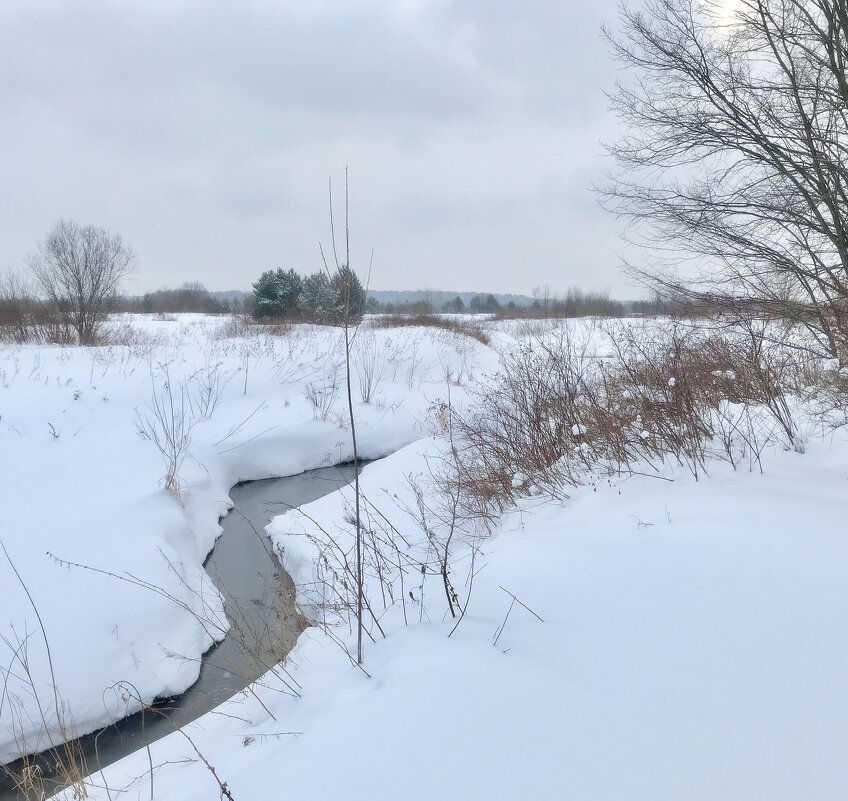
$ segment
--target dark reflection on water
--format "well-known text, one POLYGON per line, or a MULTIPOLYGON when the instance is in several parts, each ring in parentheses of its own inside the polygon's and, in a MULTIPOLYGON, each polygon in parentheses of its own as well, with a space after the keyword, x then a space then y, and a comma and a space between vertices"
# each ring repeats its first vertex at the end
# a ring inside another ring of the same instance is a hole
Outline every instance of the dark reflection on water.
MULTIPOLYGON (((76 752, 82 754, 86 767, 84 772, 91 773, 116 761, 203 715, 250 684, 288 653, 305 624, 295 611, 293 584, 274 556, 264 528, 271 518, 290 508, 311 502, 349 483, 353 478, 353 464, 310 471, 296 476, 243 483, 231 488, 230 495, 235 507, 222 522, 223 530, 204 566, 213 581, 225 597, 225 608, 231 628, 227 637, 202 657, 200 675, 196 683, 180 696, 155 702, 149 710, 137 713, 100 730, 79 738, 73 745, 76 752)), ((49 793, 58 792, 62 784, 54 777, 56 756, 49 751, 35 757, 49 793)), ((0 801, 24 799, 4 770, 0 776, 0 801)), ((20 764, 14 763, 7 768, 14 771, 20 764)))

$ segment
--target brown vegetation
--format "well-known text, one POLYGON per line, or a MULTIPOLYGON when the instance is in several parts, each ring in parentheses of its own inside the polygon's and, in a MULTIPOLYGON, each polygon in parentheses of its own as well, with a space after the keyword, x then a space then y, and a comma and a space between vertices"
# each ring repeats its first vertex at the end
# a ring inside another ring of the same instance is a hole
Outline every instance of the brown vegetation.
POLYGON ((673 465, 683 466, 698 479, 713 458, 754 467, 768 442, 804 450, 787 397, 804 381, 799 377, 809 372, 808 355, 772 343, 762 327, 714 331, 672 320, 666 323, 612 324, 603 334, 591 328, 549 327, 505 354, 496 382, 499 392, 480 392, 474 407, 456 419, 468 501, 502 509, 523 494, 545 493, 564 499, 571 488, 607 475, 646 472, 662 478, 673 465), (594 351, 603 342, 603 358, 594 351))
POLYGON ((461 335, 470 337, 485 345, 490 345, 490 339, 482 324, 478 321, 454 315, 450 316, 442 316, 434 314, 415 314, 411 315, 399 314, 392 314, 372 317, 369 324, 375 328, 420 327, 437 328, 461 335))

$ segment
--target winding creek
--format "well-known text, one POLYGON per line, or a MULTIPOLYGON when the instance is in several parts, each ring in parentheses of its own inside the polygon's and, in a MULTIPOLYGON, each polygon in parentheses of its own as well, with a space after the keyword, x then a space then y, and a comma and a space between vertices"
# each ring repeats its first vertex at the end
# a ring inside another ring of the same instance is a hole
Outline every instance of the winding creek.
MULTIPOLYGON (((110 764, 202 716, 258 678, 292 648, 305 623, 295 610, 293 585, 272 554, 270 539, 264 534, 264 526, 274 517, 289 508, 309 503, 349 483, 354 478, 352 464, 315 470, 289 477, 241 483, 232 488, 230 494, 235 509, 220 522, 224 530, 203 566, 225 598, 225 607, 231 627, 230 634, 202 657, 200 677, 188 690, 178 697, 155 702, 152 711, 140 712, 81 738, 76 742, 85 760, 87 774, 110 764)), ((36 757, 50 794, 62 787, 52 775, 50 751, 36 757)), ((16 801, 26 797, 16 792, 14 782, 4 772, 0 774, 0 801, 16 801)))

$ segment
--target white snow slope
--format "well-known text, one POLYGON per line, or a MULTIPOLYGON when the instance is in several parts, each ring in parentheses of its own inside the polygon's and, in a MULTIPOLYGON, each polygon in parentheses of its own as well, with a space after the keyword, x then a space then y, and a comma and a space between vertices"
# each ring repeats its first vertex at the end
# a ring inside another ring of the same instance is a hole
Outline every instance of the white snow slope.
MULTIPOLYGON (((380 619, 386 636, 365 641, 364 673, 347 656, 355 640, 348 628, 306 630, 286 663, 288 674, 271 675, 185 729, 91 777, 93 798, 207 799, 221 796, 213 768, 234 798, 360 799, 425 798, 794 799, 848 797, 848 539, 843 525, 848 501, 847 436, 808 437, 805 455, 776 449, 763 453, 764 473, 713 464, 700 482, 680 472, 672 482, 640 476, 576 488, 566 502, 527 498, 500 519, 477 559, 468 613, 452 635, 437 577, 415 586, 405 605, 408 626, 397 603, 380 619)), ((161 677, 172 661, 161 655, 166 637, 189 652, 191 625, 134 589, 73 569, 69 573, 42 556, 45 549, 117 570, 150 571, 161 582, 169 579, 156 547, 197 566, 213 537, 227 486, 254 471, 257 475, 316 466, 347 432, 312 419, 301 388, 284 390, 270 372, 251 367, 248 400, 230 383, 232 414, 222 405, 216 431, 196 436, 198 468, 186 476, 187 514, 156 486, 161 468, 149 444, 132 437, 132 419, 101 411, 100 402, 78 407, 52 386, 67 351, 46 351, 53 361, 14 408, 17 420, 3 412, 4 470, 8 442, 30 441, 13 455, 40 489, 28 489, 29 507, 4 482, 4 507, 27 529, 9 548, 41 606, 52 610, 45 622, 57 650, 67 649, 59 674, 81 704, 96 682, 84 672, 121 677, 133 667, 132 653, 154 661, 138 665, 161 677), (272 408, 252 430, 238 433, 244 443, 272 423, 280 427, 229 454, 210 445, 262 400, 272 408), (76 408, 99 420, 86 448, 75 445, 76 408), (60 449, 100 455, 90 473, 60 449), (47 421, 62 419, 62 436, 41 435, 47 421), (96 623, 96 633, 62 620, 96 623), (117 444, 119 456, 97 467, 117 444)), ((445 446, 409 421, 425 419, 427 403, 445 391, 446 359, 455 352, 420 329, 378 335, 414 337, 433 381, 409 388, 404 376, 410 360, 384 385, 386 404, 361 404, 363 436, 371 455, 417 440, 364 470, 361 485, 369 499, 385 499, 382 508, 406 539, 423 538, 411 517, 400 510, 413 504, 408 476, 425 476, 445 446)), ((351 536, 341 492, 276 519, 269 528, 308 604, 313 576, 312 545, 303 535, 319 524, 339 538, 351 536)), ((457 544, 456 577, 465 575, 469 553, 457 544)), ((473 356, 482 365, 493 364, 491 351, 474 346, 473 356)), ((26 616, 26 604, 14 595, 15 615, 26 616)))
MULTIPOLYGON (((643 477, 578 490, 566 504, 529 500, 502 520, 481 561, 467 617, 451 637, 452 620, 435 619, 403 627, 395 615, 385 638, 365 645, 365 676, 327 636, 314 628, 303 634, 288 666, 301 688, 300 699, 278 694, 272 685, 258 689, 274 720, 251 697, 238 697, 188 728, 192 738, 236 798, 385 799, 401 798, 754 799, 844 798, 848 792, 848 694, 848 621, 845 439, 829 443, 810 443, 808 454, 772 453, 765 474, 737 472, 718 464, 701 483, 682 475, 673 483, 643 477), (515 604, 496 645, 493 641, 511 605, 509 591, 543 620, 515 604)), ((156 798, 204 799, 218 794, 216 782, 180 735, 156 743, 152 752, 156 798)), ((423 457, 438 446, 423 440, 364 470, 365 493, 404 493, 403 474, 424 471, 423 457)), ((137 754, 92 779, 139 799, 149 791, 147 756, 137 754)), ((344 515, 339 497, 327 497, 304 510, 327 525, 344 515)), ((272 529, 297 531, 296 513, 288 513, 272 529)))
MULTIPOLYGON (((198 625, 195 614, 226 628, 218 595, 201 567, 220 530, 218 520, 229 508, 228 489, 238 481, 288 475, 352 458, 342 380, 343 346, 338 329, 298 326, 287 336, 223 336, 227 319, 183 314, 172 320, 130 317, 113 321, 117 339, 132 343, 92 348, 0 345, 0 506, 3 518, 1 540, 12 563, 0 554, 2 659, 5 691, 0 698, 0 761, 48 746, 41 715, 56 729, 51 675, 46 649, 32 604, 38 609, 49 643, 55 679, 69 732, 86 733, 138 707, 107 691, 115 682, 131 682, 145 701, 182 692, 198 677, 199 657, 212 643, 207 626, 198 625), (164 488, 165 465, 156 448, 137 434, 138 413, 149 416, 153 390, 170 409, 166 385, 176 406, 197 417, 181 472, 183 509, 164 488), (14 651, 25 654, 33 676, 27 677, 14 651), (219 399, 201 413, 204 392, 219 399), (115 575, 67 566, 68 561, 115 575), (139 587, 136 578, 158 590, 139 587)), ((423 435, 429 404, 444 393, 444 371, 468 373, 488 349, 465 337, 400 330, 363 332, 354 350, 354 366, 364 376, 375 353, 380 370, 370 403, 361 402, 359 373, 353 374, 361 458, 380 457, 423 435)))

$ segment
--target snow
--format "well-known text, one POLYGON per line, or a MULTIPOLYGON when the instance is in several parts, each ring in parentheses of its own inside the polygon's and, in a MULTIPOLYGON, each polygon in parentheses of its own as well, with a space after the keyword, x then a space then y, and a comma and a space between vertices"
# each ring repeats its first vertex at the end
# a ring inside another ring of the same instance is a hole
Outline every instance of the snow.
MULTIPOLYGON (((511 480, 529 494, 496 520, 488 538, 464 529, 454 547, 452 580, 463 605, 474 577, 467 614, 459 623, 450 616, 439 576, 413 577, 378 616, 385 635, 365 640, 363 671, 351 662, 356 637, 337 614, 329 629, 307 628, 281 670, 187 727, 186 733, 236 799, 255 798, 630 798, 842 798, 848 794, 848 697, 843 690, 848 668, 848 542, 844 530, 847 432, 813 434, 815 420, 805 419, 806 454, 769 446, 762 454, 763 473, 715 461, 700 481, 683 469, 655 479, 645 475, 602 477, 569 491, 568 501, 551 500, 520 473, 511 480)), ((204 579, 200 570, 235 480, 295 472, 349 455, 341 397, 323 420, 314 418, 307 389, 325 378, 329 354, 338 354, 338 331, 307 328, 288 338, 214 338, 215 320, 194 317, 132 324, 161 339, 145 353, 119 346, 92 361, 91 350, 34 347, 0 349, 0 441, 4 456, 3 504, 7 519, 3 539, 46 620, 62 692, 76 719, 97 720, 103 681, 134 678, 149 695, 190 681, 197 664, 166 656, 166 649, 196 657, 208 642, 194 620, 164 599, 99 574, 59 567, 44 552, 155 581, 192 604, 161 554, 167 555, 192 587, 204 579), (231 378, 212 417, 194 427, 183 479, 184 510, 161 487, 163 468, 155 449, 134 433, 135 413, 150 397, 150 371, 167 360, 172 382, 218 362, 231 378)), ((373 331, 389 365, 371 404, 357 402, 358 431, 365 456, 389 455, 363 469, 362 491, 409 543, 410 553, 424 555, 431 542, 415 521, 416 493, 449 450, 433 411, 446 396, 459 403, 467 386, 489 391, 487 375, 497 365, 497 352, 470 340, 458 344, 440 330, 373 331)), ((315 582, 321 529, 350 547, 350 488, 280 516, 268 526, 308 611, 319 612, 315 582)), ((221 795, 215 779, 182 734, 176 733, 150 746, 156 799, 206 799, 221 795)), ((149 798, 149 755, 141 751, 93 776, 89 794, 96 799, 149 798)), ((4 618, 33 627, 25 595, 4 591, 4 618)), ((515 324, 491 324, 494 348, 506 348, 526 334, 515 324)), ((379 600, 382 587, 370 576, 367 595, 379 600)))
MULTIPOLYGON (((300 326, 285 336, 224 336, 224 319, 182 314, 175 319, 129 318, 114 321, 114 329, 131 344, 94 348, 0 345, 0 501, 4 514, 2 541, 44 621, 59 693, 71 731, 83 733, 135 710, 132 703, 116 706, 104 700, 104 691, 118 681, 131 682, 145 701, 182 692, 198 677, 198 658, 227 627, 219 596, 201 567, 220 530, 218 520, 229 508, 228 488, 239 481, 292 474, 352 458, 345 399, 340 391, 343 350, 338 329, 300 326), (138 413, 148 414, 153 386, 161 394, 167 380, 176 398, 182 381, 195 394, 213 369, 221 376, 222 393, 216 409, 195 424, 181 474, 183 509, 163 487, 165 467, 155 447, 137 434, 138 413), (322 420, 307 399, 309 385, 336 392, 322 420)), ((406 330, 368 332, 381 351, 393 356, 370 404, 361 403, 355 377, 360 457, 381 457, 426 433, 429 405, 444 394, 443 365, 461 358, 470 365, 488 350, 474 341, 455 343, 453 335, 406 330), (415 363, 407 356, 409 339, 415 340, 415 363)), ((12 648, 25 638, 35 686, 44 704, 53 699, 47 656, 31 604, 8 563, 0 556, 0 581, 4 587, 2 631, 12 648)), ((28 679, 12 672, 8 689, 13 698, 0 703, 0 761, 17 756, 22 737, 28 750, 46 747, 28 679)))
MULTIPOLYGON (((282 697, 270 687, 260 690, 276 721, 246 697, 234 699, 220 711, 190 726, 191 736, 237 798, 695 798, 838 798, 848 789, 845 672, 848 668, 848 598, 844 586, 848 549, 842 521, 845 504, 844 438, 800 454, 773 452, 763 475, 718 466, 701 483, 681 474, 674 483, 641 477, 579 489, 566 505, 530 498, 504 518, 486 545, 468 616, 450 638, 453 621, 440 616, 404 627, 395 618, 386 638, 366 646, 365 677, 328 636, 313 628, 304 633, 287 666, 302 687, 301 698, 282 697), (543 619, 515 604, 509 592, 543 619)), ((152 746, 157 798, 202 799, 217 791, 202 763, 173 764, 186 753, 185 741, 174 735, 152 746)), ((362 473, 365 494, 404 493, 403 474, 424 470, 438 445, 430 440, 415 443, 362 473)), ((112 791, 147 770, 146 757, 138 755, 104 771, 112 791)), ((321 499, 303 511, 329 525, 344 514, 338 497, 321 499)))

